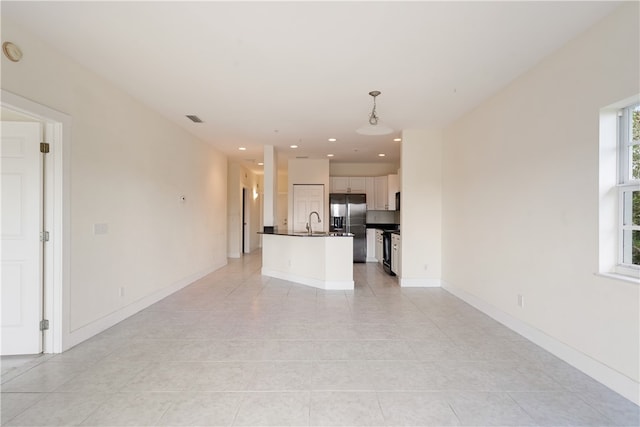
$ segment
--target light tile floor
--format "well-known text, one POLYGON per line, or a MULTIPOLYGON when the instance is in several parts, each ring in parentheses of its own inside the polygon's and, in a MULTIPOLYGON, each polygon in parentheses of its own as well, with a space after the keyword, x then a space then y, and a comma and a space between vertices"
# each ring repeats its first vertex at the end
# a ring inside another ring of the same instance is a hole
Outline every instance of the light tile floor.
POLYGON ((372 264, 354 264, 355 291, 325 291, 260 276, 261 253, 257 253, 230 261, 228 265, 63 354, 24 358, 2 358, 1 423, 8 426, 134 426, 361 426, 640 426, 640 408, 441 289, 400 289, 396 281, 372 264))

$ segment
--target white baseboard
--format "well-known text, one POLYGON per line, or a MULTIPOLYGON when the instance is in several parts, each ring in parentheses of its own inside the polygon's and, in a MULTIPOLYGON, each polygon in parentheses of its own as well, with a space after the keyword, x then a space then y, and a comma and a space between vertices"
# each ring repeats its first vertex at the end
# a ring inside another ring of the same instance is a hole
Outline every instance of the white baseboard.
POLYGON ((62 352, 94 336, 168 296, 226 265, 226 260, 209 268, 189 276, 173 284, 155 292, 113 312, 108 315, 70 332, 65 338, 62 352))
POLYGON ((366 260, 367 263, 372 262, 372 263, 376 263, 379 261, 376 258, 372 257, 367 257, 366 260))
POLYGON ((442 287, 447 291, 471 305, 511 329, 583 372, 637 405, 640 405, 640 384, 632 379, 609 367, 581 352, 563 343, 530 325, 491 305, 479 298, 453 286, 443 280, 442 287))
POLYGON ((401 287, 441 287, 442 285, 440 279, 426 279, 406 278, 400 277, 399 281, 401 287))
POLYGON ((272 277, 297 283, 325 290, 354 290, 354 281, 326 281, 284 273, 279 271, 265 269, 263 268, 260 273, 265 276, 272 277))

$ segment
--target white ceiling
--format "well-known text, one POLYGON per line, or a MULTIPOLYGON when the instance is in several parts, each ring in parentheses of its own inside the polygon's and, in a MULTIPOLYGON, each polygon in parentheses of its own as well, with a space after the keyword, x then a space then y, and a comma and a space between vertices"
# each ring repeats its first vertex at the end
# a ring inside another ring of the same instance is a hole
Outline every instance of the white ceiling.
POLYGON ((399 144, 391 141, 407 128, 444 127, 483 101, 556 49, 612 11, 619 3, 613 2, 272 2, 14 2, 2 0, 2 16, 23 25, 68 56, 116 84, 137 99, 257 172, 264 144, 276 145, 283 160, 291 156, 322 158, 333 152, 335 162, 399 162, 399 144), (371 90, 380 90, 377 113, 385 123, 396 130, 392 135, 377 137, 356 135, 355 129, 366 122, 372 106, 371 90), (184 115, 197 114, 205 123, 193 124, 184 115), (292 144, 301 146, 296 151, 287 147, 292 144), (330 137, 338 138, 338 143, 327 142, 330 137))

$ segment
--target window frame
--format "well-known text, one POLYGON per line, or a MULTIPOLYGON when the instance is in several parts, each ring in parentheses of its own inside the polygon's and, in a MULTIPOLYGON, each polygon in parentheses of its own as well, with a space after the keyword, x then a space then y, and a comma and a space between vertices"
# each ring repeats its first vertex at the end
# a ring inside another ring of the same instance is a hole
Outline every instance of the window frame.
POLYGON ((618 114, 617 133, 618 157, 617 161, 618 177, 618 194, 617 225, 618 233, 616 273, 637 278, 640 274, 640 265, 632 263, 632 240, 634 231, 640 232, 640 225, 634 225, 631 219, 632 215, 633 191, 640 191, 640 179, 634 179, 632 175, 632 148, 640 145, 640 141, 633 141, 632 124, 633 111, 640 107, 640 103, 634 103, 621 109, 618 114))

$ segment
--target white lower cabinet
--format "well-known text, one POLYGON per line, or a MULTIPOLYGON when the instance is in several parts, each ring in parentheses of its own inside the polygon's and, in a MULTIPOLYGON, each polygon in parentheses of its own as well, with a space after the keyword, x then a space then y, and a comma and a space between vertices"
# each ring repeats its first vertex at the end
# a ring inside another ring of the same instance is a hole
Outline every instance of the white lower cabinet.
POLYGON ((366 262, 377 262, 376 249, 376 230, 370 228, 366 230, 366 245, 367 249, 366 262))
POLYGON ((401 238, 399 234, 393 233, 391 235, 391 271, 400 277, 401 250, 401 238))
POLYGON ((378 263, 382 265, 383 259, 383 231, 376 228, 375 233, 375 257, 378 263))

